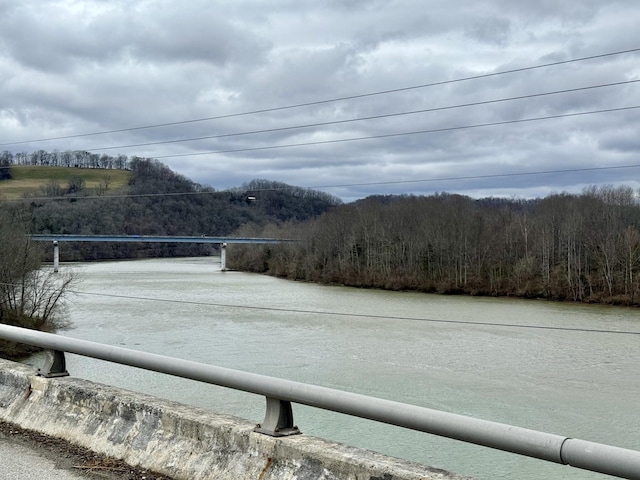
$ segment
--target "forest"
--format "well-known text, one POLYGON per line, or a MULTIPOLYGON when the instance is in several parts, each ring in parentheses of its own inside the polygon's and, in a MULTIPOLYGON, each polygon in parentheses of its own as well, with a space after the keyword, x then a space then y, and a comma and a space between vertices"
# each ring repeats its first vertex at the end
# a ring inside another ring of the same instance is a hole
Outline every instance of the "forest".
MULTIPOLYGON (((236 188, 218 192, 183 177, 156 160, 132 157, 119 164, 132 173, 126 191, 104 191, 99 195, 81 188, 41 192, 33 198, 3 206, 20 216, 29 233, 249 236, 297 239, 296 243, 276 245, 231 245, 228 251, 227 264, 231 268, 274 275, 291 279, 372 288, 475 295, 508 296, 631 305, 640 305, 640 195, 626 186, 592 186, 577 194, 559 193, 540 199, 473 198, 444 192, 427 196, 373 196, 346 205, 329 194, 266 180, 254 180, 236 188)), ((167 256, 212 255, 211 246, 183 244, 69 243, 62 254, 65 261, 167 256)), ((17 156, 3 160, 9 172, 17 156)), ((22 161, 34 155, 18 156, 22 161)), ((89 162, 81 168, 95 168, 89 162)), ((38 153, 39 161, 48 156, 38 153)))
POLYGON ((635 191, 627 187, 600 186, 587 188, 580 195, 556 194, 542 199, 528 200, 495 198, 475 199, 459 195, 442 193, 429 196, 378 196, 339 206, 317 217, 296 225, 268 225, 260 228, 245 226, 241 232, 258 236, 279 236, 299 239, 297 244, 259 246, 234 245, 229 249, 228 262, 233 268, 275 275, 291 279, 362 287, 458 294, 505 296, 632 305, 640 304, 640 205, 635 191))
MULTIPOLYGON (((72 167, 68 186, 48 184, 20 201, 3 203, 2 208, 21 220, 27 233, 41 234, 148 235, 221 236, 230 235, 244 224, 260 225, 304 220, 317 216, 340 203, 339 199, 325 193, 265 180, 253 180, 237 188, 218 192, 209 187, 204 187, 176 173, 157 160, 135 157, 126 161, 126 167, 131 173, 129 184, 121 191, 104 187, 99 193, 94 189, 85 188, 72 167)), ((212 255, 211 246, 199 244, 154 244, 67 242, 61 248, 62 261, 87 261, 104 259, 143 258, 170 256, 212 255)))

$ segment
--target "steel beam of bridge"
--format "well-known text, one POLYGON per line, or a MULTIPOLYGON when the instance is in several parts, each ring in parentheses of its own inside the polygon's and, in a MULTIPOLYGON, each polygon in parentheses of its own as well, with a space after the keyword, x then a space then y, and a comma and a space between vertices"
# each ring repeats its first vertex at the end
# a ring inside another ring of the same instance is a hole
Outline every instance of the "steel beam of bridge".
POLYGON ((266 238, 240 237, 194 236, 165 236, 143 235, 84 235, 62 234, 34 234, 29 236, 34 240, 38 241, 97 242, 131 242, 154 243, 212 243, 219 244, 224 243, 267 244, 292 243, 296 240, 288 239, 266 238))

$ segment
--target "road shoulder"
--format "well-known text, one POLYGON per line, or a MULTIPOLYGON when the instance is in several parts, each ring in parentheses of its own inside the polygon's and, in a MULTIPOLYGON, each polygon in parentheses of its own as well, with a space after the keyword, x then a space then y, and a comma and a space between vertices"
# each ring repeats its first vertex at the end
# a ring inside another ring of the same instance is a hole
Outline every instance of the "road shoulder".
POLYGON ((24 429, 14 424, 0 421, 0 441, 23 447, 43 458, 47 459, 52 462, 56 470, 65 470, 78 476, 78 478, 120 480, 172 480, 172 478, 146 470, 135 468, 119 460, 107 457, 70 443, 66 441, 33 431, 24 429))

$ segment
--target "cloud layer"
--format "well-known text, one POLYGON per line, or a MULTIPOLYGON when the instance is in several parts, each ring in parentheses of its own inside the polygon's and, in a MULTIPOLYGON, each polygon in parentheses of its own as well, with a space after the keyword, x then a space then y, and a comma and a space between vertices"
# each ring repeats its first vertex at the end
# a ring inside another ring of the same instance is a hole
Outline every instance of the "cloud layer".
POLYGON ((640 48, 640 6, 635 1, 519 2, 500 0, 473 3, 458 1, 256 1, 212 2, 43 0, 38 2, 0 1, 0 150, 21 151, 74 149, 154 157, 197 182, 222 190, 258 177, 321 189, 348 201, 372 194, 454 192, 475 196, 544 196, 551 192, 578 191, 591 184, 623 184, 639 188, 640 109, 512 123, 516 121, 640 105, 640 84, 633 83, 505 101, 493 101, 640 79, 640 51, 496 75, 501 72, 640 48), (30 141, 160 124, 168 126, 36 142, 30 141), (201 137, 217 137, 185 142, 148 144, 201 137), (365 137, 381 138, 331 143, 317 143, 365 137), (418 131, 431 133, 390 136, 418 131), (208 121, 188 121, 223 116, 208 121))

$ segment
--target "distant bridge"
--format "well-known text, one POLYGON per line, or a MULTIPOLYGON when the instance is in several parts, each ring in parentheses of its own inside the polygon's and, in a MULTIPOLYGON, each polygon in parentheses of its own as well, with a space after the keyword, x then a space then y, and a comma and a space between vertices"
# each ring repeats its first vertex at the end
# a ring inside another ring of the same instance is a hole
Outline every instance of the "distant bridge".
POLYGON ((226 269, 226 245, 230 243, 257 244, 270 244, 293 243, 297 240, 289 239, 242 237, 208 236, 204 235, 200 236, 165 236, 143 235, 85 235, 63 234, 34 234, 29 237, 37 241, 49 241, 53 242, 54 248, 54 271, 58 271, 59 263, 59 249, 58 242, 121 242, 144 243, 198 243, 221 244, 221 267, 223 271, 226 269))
POLYGON ((204 235, 200 236, 166 236, 144 235, 85 235, 63 234, 34 234, 29 236, 34 240, 41 241, 47 241, 88 242, 132 242, 155 243, 213 243, 217 244, 228 243, 239 243, 266 244, 289 243, 297 241, 289 239, 242 237, 208 236, 204 235))

